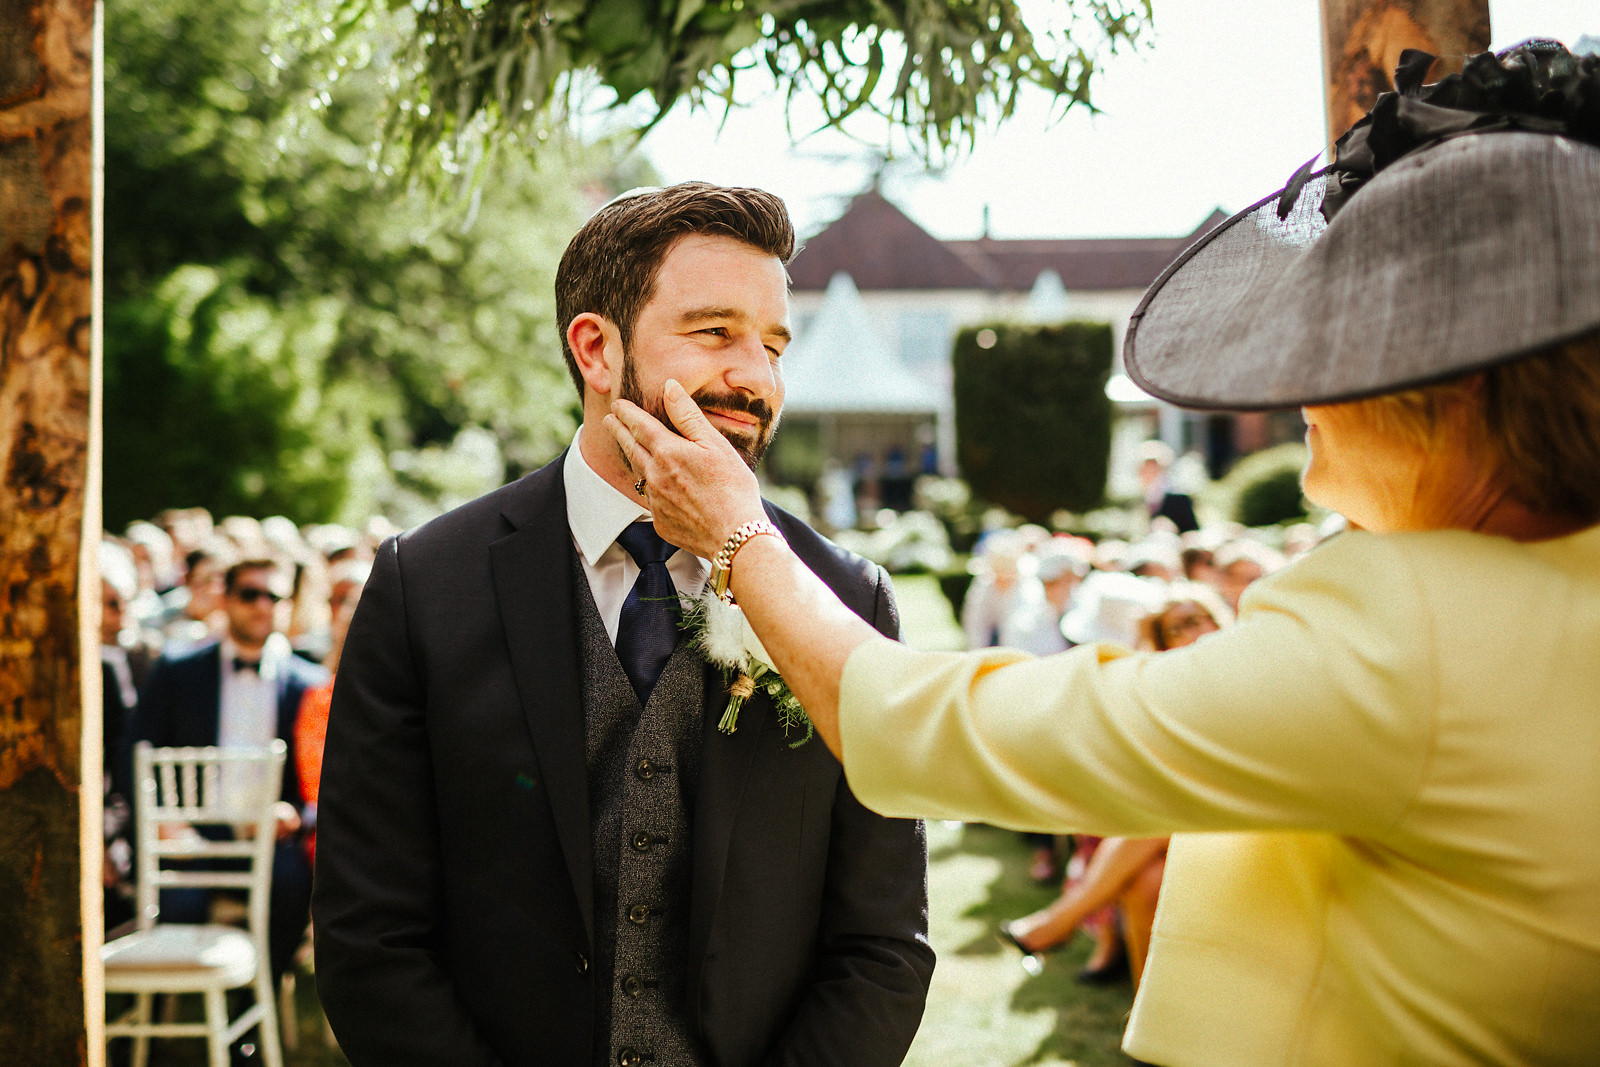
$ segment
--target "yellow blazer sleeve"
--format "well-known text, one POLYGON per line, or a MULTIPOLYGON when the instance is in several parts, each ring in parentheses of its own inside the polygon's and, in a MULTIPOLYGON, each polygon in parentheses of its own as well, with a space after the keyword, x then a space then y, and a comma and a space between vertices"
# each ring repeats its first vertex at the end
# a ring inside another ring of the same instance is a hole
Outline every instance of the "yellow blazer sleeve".
POLYGON ((886 641, 863 644, 846 662, 839 713, 845 766, 851 785, 867 805, 885 814, 975 820, 1024 829, 1142 835, 1176 831, 1311 830, 1370 835, 1395 825, 1422 785, 1435 735, 1435 638, 1413 570, 1400 550, 1374 535, 1347 532, 1248 591, 1236 625, 1179 651, 1135 654, 1109 645, 1088 646, 1040 659, 1003 648, 968 654, 920 653, 886 641))

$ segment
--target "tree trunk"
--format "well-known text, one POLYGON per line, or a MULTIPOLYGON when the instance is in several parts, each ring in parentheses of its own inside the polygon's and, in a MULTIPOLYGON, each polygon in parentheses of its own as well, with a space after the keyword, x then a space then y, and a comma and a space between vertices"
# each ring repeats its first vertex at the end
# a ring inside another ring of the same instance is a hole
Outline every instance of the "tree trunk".
POLYGON ((1418 48, 1440 57, 1430 77, 1460 69, 1462 57, 1488 50, 1490 38, 1489 0, 1322 0, 1322 14, 1329 144, 1371 109, 1379 93, 1393 88, 1392 78, 1403 49, 1418 48))
POLYGON ((82 1064, 89 1054, 84 987, 84 890, 98 909, 99 886, 85 885, 80 860, 80 804, 98 810, 98 747, 89 757, 91 794, 85 796, 80 625, 96 609, 80 610, 80 555, 84 546, 90 437, 93 227, 92 154, 94 0, 0 0, 0 961, 0 1064, 82 1064))

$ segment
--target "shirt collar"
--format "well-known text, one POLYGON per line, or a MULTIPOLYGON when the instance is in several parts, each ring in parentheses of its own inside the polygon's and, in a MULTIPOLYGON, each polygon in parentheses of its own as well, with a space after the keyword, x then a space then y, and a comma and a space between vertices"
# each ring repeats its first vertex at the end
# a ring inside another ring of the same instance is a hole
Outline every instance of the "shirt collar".
MULTIPOLYGON (((261 678, 272 678, 276 676, 279 662, 287 654, 293 654, 285 635, 275 631, 268 636, 259 654, 260 669, 257 673, 261 678)), ((253 656, 245 656, 226 632, 220 640, 220 656, 225 673, 232 673, 232 665, 235 658, 257 658, 253 656)))
POLYGON ((649 513, 636 498, 631 499, 604 480, 583 458, 579 444, 582 431, 581 426, 565 458, 563 469, 569 526, 578 549, 590 567, 598 565, 599 559, 628 525, 642 518, 649 519, 649 513))

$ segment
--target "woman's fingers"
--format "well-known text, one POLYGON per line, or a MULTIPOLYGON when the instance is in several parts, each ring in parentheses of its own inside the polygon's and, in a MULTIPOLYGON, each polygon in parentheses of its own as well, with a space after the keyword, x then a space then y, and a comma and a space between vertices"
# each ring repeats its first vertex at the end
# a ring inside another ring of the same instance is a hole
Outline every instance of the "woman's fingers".
POLYGON ((722 439, 720 434, 710 423, 699 406, 676 379, 668 379, 664 385, 663 398, 666 413, 683 437, 698 444, 722 439))
POLYGON ((763 517, 758 484, 751 469, 678 382, 668 380, 662 394, 665 412, 678 432, 633 403, 616 399, 604 424, 616 440, 629 467, 642 482, 641 493, 660 533, 670 542, 709 559, 741 522, 763 517))
POLYGON ((651 435, 669 433, 656 419, 637 406, 625 400, 616 400, 610 413, 606 416, 603 424, 611 433, 631 470, 648 480, 647 462, 652 454, 650 443, 651 435))

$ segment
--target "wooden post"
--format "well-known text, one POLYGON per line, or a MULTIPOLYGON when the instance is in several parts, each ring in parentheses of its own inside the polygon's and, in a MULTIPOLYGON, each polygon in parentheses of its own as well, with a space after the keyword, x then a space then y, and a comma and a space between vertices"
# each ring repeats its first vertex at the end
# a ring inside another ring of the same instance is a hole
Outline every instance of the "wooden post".
MULTIPOLYGON (((99 668, 82 671, 84 649, 98 647, 86 624, 97 623, 99 588, 87 589, 79 570, 97 576, 92 559, 85 562, 86 518, 99 522, 90 504, 93 278, 95 220, 93 132, 95 0, 0 0, 0 961, 0 1063, 69 1065, 101 1058, 91 1043, 84 960, 98 944, 99 895, 97 852, 79 860, 100 803, 99 745, 85 753, 84 688, 98 690, 99 668)), ((99 704, 87 733, 97 738, 99 704)))
POLYGON ((1327 98, 1327 116, 1330 144, 1370 109, 1379 93, 1393 88, 1392 77, 1402 51, 1414 47, 1441 57, 1430 78, 1460 67, 1460 57, 1488 50, 1490 38, 1489 0, 1321 0, 1327 98))

